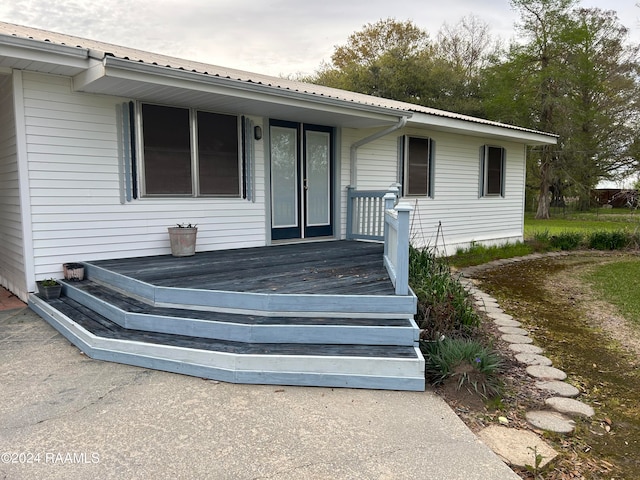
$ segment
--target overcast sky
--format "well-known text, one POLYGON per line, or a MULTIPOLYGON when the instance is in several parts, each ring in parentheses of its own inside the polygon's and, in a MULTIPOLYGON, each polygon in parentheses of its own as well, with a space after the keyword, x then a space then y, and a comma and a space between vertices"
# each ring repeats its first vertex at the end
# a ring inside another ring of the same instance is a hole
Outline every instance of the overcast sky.
MULTIPOLYGON (((35 27, 174 56, 271 75, 309 74, 317 70, 323 60, 328 61, 336 45, 344 44, 350 34, 362 29, 363 25, 391 17, 401 21, 410 20, 435 37, 443 23, 454 25, 464 16, 474 14, 490 24, 492 34, 506 41, 513 37, 517 16, 507 0, 321 0, 312 2, 307 0, 5 0, 0 3, 0 20, 35 27)), ((629 28, 633 41, 640 44, 640 9, 636 5, 639 0, 582 0, 581 6, 615 10, 622 23, 629 28)))

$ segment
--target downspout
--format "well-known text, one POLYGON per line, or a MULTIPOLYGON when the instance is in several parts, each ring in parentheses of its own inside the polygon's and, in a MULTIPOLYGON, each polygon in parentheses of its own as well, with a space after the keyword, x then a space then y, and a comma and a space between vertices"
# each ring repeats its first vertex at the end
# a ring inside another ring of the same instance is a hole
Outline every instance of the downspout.
POLYGON ((402 128, 406 125, 408 119, 411 115, 400 117, 397 124, 368 136, 353 143, 350 148, 350 186, 356 189, 357 171, 357 149, 362 146, 389 134, 402 128))

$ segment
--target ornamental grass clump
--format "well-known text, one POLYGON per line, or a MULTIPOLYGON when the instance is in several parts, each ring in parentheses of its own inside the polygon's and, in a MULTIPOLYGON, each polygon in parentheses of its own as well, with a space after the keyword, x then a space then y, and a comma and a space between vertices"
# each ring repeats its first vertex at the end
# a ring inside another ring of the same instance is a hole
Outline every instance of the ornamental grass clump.
POLYGON ((589 244, 589 248, 600 250, 616 250, 625 248, 632 243, 630 236, 623 231, 619 230, 613 231, 597 231, 590 234, 588 240, 589 244))
POLYGON ((418 299, 418 307, 416 317, 416 322, 422 331, 421 336, 422 340, 434 340, 444 336, 468 335, 479 325, 480 321, 467 292, 457 279, 452 276, 448 265, 444 259, 436 257, 432 251, 428 249, 419 250, 411 247, 409 257, 409 283, 418 299))
POLYGON ((499 377, 502 361, 499 355, 475 340, 460 338, 445 338, 436 342, 422 342, 422 350, 425 357, 425 367, 428 379, 435 385, 453 381, 457 390, 464 388, 470 392, 479 395, 486 400, 500 395, 501 387, 499 377))

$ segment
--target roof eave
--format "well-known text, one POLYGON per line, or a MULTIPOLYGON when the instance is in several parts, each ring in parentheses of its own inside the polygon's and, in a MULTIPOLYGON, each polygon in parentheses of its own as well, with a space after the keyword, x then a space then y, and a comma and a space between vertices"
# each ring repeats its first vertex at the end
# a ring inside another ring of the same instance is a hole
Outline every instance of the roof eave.
POLYGON ((459 133, 464 133, 469 135, 496 138, 507 141, 512 141, 529 145, 556 145, 559 137, 556 135, 504 124, 499 124, 487 121, 486 123, 480 119, 476 120, 464 119, 460 119, 418 112, 411 118, 410 123, 435 130, 459 133))
POLYGON ((352 112, 357 112, 361 115, 378 116, 394 122, 403 117, 408 118, 412 117, 413 113, 409 111, 370 104, 355 102, 310 92, 297 91, 276 86, 214 75, 204 72, 190 71, 114 57, 106 56, 101 63, 103 68, 92 68, 74 78, 74 86, 75 90, 91 92, 93 84, 107 77, 116 77, 126 79, 140 79, 166 84, 178 84, 195 89, 212 89, 243 96, 254 95, 262 100, 266 97, 271 97, 276 101, 281 102, 285 100, 295 103, 314 104, 316 108, 325 108, 346 109, 352 112))

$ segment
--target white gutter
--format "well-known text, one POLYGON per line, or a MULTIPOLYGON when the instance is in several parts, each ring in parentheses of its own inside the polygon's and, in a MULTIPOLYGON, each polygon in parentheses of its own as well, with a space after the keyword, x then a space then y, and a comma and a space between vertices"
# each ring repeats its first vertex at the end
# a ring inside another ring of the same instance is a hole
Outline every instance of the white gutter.
POLYGON ((350 186, 356 188, 357 186, 357 149, 360 147, 377 139, 387 135, 404 127, 411 116, 411 113, 407 116, 402 116, 399 120, 397 124, 375 133, 353 143, 350 148, 350 186))

